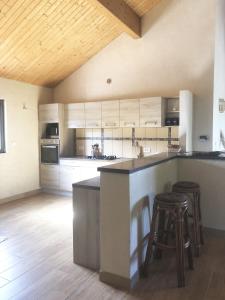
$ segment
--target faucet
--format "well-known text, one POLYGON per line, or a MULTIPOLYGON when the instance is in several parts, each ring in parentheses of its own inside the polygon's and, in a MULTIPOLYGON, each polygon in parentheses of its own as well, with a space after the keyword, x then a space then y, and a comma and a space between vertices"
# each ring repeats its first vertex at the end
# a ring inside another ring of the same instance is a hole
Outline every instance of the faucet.
POLYGON ((137 158, 143 158, 144 157, 143 146, 141 145, 139 145, 138 141, 136 141, 136 145, 135 145, 138 149, 139 147, 139 152, 137 156, 137 158))

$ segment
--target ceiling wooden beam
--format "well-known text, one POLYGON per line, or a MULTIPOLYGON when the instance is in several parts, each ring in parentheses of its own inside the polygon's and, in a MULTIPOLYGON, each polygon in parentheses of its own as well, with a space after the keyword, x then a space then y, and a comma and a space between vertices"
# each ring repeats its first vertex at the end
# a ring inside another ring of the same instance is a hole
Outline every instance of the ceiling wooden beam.
POLYGON ((123 31, 127 33, 133 37, 134 38, 140 38, 141 36, 141 18, 122 0, 92 0, 93 3, 95 3, 97 8, 106 16, 112 19, 119 27, 123 31))

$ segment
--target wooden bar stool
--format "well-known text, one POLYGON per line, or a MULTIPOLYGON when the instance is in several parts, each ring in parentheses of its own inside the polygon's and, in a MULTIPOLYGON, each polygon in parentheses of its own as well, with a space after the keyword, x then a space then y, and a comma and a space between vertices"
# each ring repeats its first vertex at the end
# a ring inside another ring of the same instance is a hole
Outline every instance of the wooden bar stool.
POLYGON ((195 251, 195 255, 198 257, 200 254, 200 246, 204 244, 203 232, 202 225, 201 216, 200 195, 200 185, 194 182, 185 181, 181 181, 176 183, 172 186, 172 191, 175 192, 189 195, 190 196, 191 206, 191 211, 189 211, 189 215, 193 220, 193 239, 195 251))
POLYGON ((156 195, 153 209, 153 213, 149 237, 145 260, 143 268, 143 275, 147 276, 148 265, 153 253, 153 245, 156 245, 156 250, 171 249, 176 249, 177 273, 178 287, 185 287, 184 264, 184 249, 187 248, 187 253, 189 268, 193 270, 193 261, 191 245, 191 240, 189 235, 188 218, 187 210, 188 208, 188 196, 184 194, 176 193, 163 193, 156 195), (173 241, 170 245, 168 242, 168 235, 172 232, 175 237, 175 242, 173 241), (174 230, 170 230, 171 227, 174 230), (162 217, 164 218, 162 221, 162 217), (173 226, 169 225, 173 224, 173 226))

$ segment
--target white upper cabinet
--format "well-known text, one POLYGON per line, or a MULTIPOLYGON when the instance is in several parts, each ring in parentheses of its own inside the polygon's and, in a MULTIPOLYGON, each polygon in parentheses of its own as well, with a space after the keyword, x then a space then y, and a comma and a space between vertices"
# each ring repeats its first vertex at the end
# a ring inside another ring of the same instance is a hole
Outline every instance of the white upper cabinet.
POLYGON ((85 103, 85 122, 86 128, 101 128, 101 102, 87 102, 89 103, 85 103))
POLYGON ((119 112, 119 100, 116 100, 112 101, 103 101, 102 104, 102 128, 111 128, 120 127, 119 112))
POLYGON ((120 103, 120 127, 139 127, 139 99, 129 99, 125 100, 121 100, 120 103))
POLYGON ((85 128, 85 107, 84 103, 72 103, 65 106, 65 118, 66 126, 69 128, 85 128))
POLYGON ((60 113, 61 109, 63 106, 63 104, 55 103, 51 103, 53 104, 45 104, 39 105, 39 121, 45 123, 55 123, 59 122, 60 118, 60 113))
POLYGON ((165 112, 165 108, 164 99, 161 97, 151 97, 147 98, 144 98, 140 99, 140 127, 160 127, 164 126, 165 112))

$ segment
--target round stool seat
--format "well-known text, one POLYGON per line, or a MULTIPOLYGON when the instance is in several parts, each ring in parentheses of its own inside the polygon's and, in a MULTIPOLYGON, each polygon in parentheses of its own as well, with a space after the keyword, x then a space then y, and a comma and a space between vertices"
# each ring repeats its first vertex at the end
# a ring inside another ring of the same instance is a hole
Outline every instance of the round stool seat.
POLYGON ((173 186, 173 191, 179 191, 179 192, 181 191, 185 193, 185 192, 188 193, 199 192, 200 188, 199 184, 194 182, 186 181, 180 181, 176 183, 173 186))
POLYGON ((155 197, 155 201, 157 201, 157 203, 162 204, 174 206, 186 207, 188 204, 189 197, 185 194, 178 193, 174 192, 169 192, 167 193, 163 193, 159 194, 155 197))

